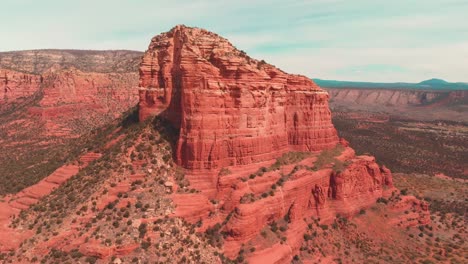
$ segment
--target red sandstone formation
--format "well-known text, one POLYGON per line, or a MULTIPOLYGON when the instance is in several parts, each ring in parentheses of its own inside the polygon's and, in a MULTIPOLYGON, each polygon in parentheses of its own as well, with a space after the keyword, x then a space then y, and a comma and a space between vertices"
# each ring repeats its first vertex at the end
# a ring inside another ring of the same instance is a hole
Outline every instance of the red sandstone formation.
POLYGON ((86 131, 97 127, 120 116, 124 112, 137 104, 138 100, 137 90, 132 89, 137 83, 138 77, 137 73, 109 73, 83 72, 74 68, 64 69, 56 65, 41 75, 26 74, 9 70, 0 70, 0 110, 8 110, 23 102, 30 103, 35 100, 36 105, 28 108, 29 114, 40 116, 44 122, 48 135, 69 137, 79 135, 86 131))
MULTIPOLYGON (((234 214, 226 226, 226 230, 230 235, 226 240, 226 245, 225 249, 227 254, 233 256, 237 253, 240 245, 258 236, 262 228, 271 221, 281 219, 287 214, 290 221, 289 228, 298 228, 305 231, 306 222, 302 219, 312 217, 319 218, 323 221, 330 221, 338 214, 350 216, 358 211, 375 203, 376 199, 384 194, 385 186, 384 182, 385 178, 372 156, 354 156, 345 160, 351 164, 343 171, 335 172, 330 168, 325 168, 316 172, 305 169, 295 171, 291 168, 282 171, 283 174, 290 175, 288 180, 281 186, 276 187, 274 194, 260 199, 262 193, 269 191, 272 185, 277 184, 281 172, 268 172, 262 178, 272 174, 278 175, 266 183, 267 189, 256 189, 256 179, 236 183, 231 180, 225 183, 225 179, 220 179, 220 187, 234 185, 232 190, 222 189, 223 193, 219 195, 221 199, 225 199, 224 207, 229 210, 233 210, 234 214), (252 192, 258 198, 253 202, 243 203, 234 197, 240 197, 252 192)), ((298 239, 302 239, 299 231, 297 237, 291 237, 291 241, 295 241, 299 245, 298 239)), ((354 152, 350 149, 345 149, 344 154, 348 151, 354 152)), ((293 246, 288 243, 288 248, 293 246)), ((311 160, 310 165, 315 164, 311 160)), ((298 247, 293 249, 298 251, 298 247)))
POLYGON ((74 68, 65 70, 53 68, 44 73, 44 96, 39 105, 44 108, 52 107, 56 107, 73 104, 80 105, 89 105, 89 107, 102 108, 119 107, 123 109, 125 105, 134 103, 135 92, 130 89, 136 82, 137 77, 134 73, 129 74, 109 73, 109 74, 90 72, 83 72, 74 68))
POLYGON ((124 112, 137 104, 138 100, 137 90, 131 88, 136 86, 138 78, 137 73, 107 73, 85 72, 72 68, 64 70, 56 65, 41 75, 36 75, 0 69, 0 111, 8 110, 24 102, 32 106, 32 101, 36 100, 36 106, 28 107, 28 112, 33 115, 40 116, 44 122, 48 135, 69 137, 79 135, 86 131, 97 127, 120 116, 124 112))
POLYGON ((42 81, 42 77, 38 75, 27 74, 10 70, 0 69, 0 110, 3 110, 7 104, 12 103, 18 103, 18 99, 25 99, 39 92, 41 83, 42 81))
POLYGON ((337 133, 331 122, 331 115, 328 105, 328 94, 309 79, 303 76, 288 74, 269 64, 251 58, 220 36, 202 29, 178 26, 169 32, 159 35, 152 39, 149 49, 144 55, 140 69, 140 119, 144 121, 148 116, 160 114, 170 120, 173 125, 180 130, 176 153, 178 163, 187 169, 217 169, 227 166, 237 166, 271 160, 288 151, 314 151, 333 147, 338 141, 337 133))
POLYGON ((398 212, 407 212, 399 217, 389 222, 389 224, 398 226, 403 227, 415 226, 420 225, 426 225, 431 222, 430 217, 429 206, 427 202, 420 200, 413 196, 407 195, 409 196, 403 196, 402 199, 392 206, 391 210, 398 212))
POLYGON ((448 103, 452 103, 458 99, 462 99, 468 97, 468 92, 463 90, 457 91, 434 91, 403 89, 379 89, 349 88, 325 88, 330 94, 332 99, 337 106, 347 106, 360 105, 369 107, 376 106, 397 106, 401 107, 410 106, 423 106, 427 107, 436 106, 440 106, 448 103))
POLYGON ((34 74, 42 74, 55 65, 59 65, 62 68, 67 68, 74 67, 85 72, 99 72, 104 73, 113 72, 118 73, 133 72, 137 72, 138 67, 143 53, 139 51, 121 50, 76 50, 54 49, 47 49, 45 50, 34 50, 14 51, 0 52, 0 68, 10 69, 16 71, 34 74))
POLYGON ((66 70, 53 68, 43 74, 43 97, 40 101, 38 107, 31 107, 28 112, 41 116, 46 123, 49 134, 61 136, 68 136, 81 134, 82 130, 91 129, 96 127, 116 118, 122 113, 134 106, 137 102, 137 95, 134 89, 130 89, 137 83, 137 75, 134 73, 105 73, 83 72, 73 68, 66 70))
POLYGON ((152 116, 158 115, 170 121, 180 132, 175 151, 175 157, 178 164, 187 169, 187 177, 193 187, 202 192, 197 194, 183 194, 177 193, 173 195, 177 208, 175 215, 183 217, 191 222, 203 220, 202 230, 226 219, 224 230, 227 235, 224 246, 225 253, 230 257, 235 257, 241 246, 256 237, 264 226, 285 216, 289 218, 288 241, 257 252, 251 261, 289 262, 302 243, 302 236, 306 226, 305 218, 318 217, 324 221, 331 220, 336 214, 351 215, 363 208, 371 205, 384 194, 385 186, 392 187, 391 172, 384 167, 379 168, 372 156, 356 156, 345 140, 341 140, 341 154, 322 168, 311 170, 319 157, 304 160, 297 168, 294 164, 273 168, 274 160, 283 154, 292 151, 314 152, 334 148, 339 142, 328 105, 328 94, 307 77, 288 74, 269 64, 250 58, 243 52, 238 50, 224 38, 202 29, 178 26, 170 31, 153 38, 140 66, 140 119, 144 120, 152 116), (257 177, 249 177, 262 166, 271 167, 257 177), (344 169, 335 170, 332 163, 344 163, 344 169), (210 203, 210 199, 220 201, 216 204, 210 203), (273 258, 263 258, 272 252, 273 258), (222 176, 223 169, 231 172, 222 176))

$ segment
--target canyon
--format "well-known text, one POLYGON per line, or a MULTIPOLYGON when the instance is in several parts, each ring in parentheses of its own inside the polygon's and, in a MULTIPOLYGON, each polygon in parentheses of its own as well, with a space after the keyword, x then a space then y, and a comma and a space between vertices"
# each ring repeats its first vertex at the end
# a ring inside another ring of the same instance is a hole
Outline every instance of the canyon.
POLYGON ((0 194, 13 194, 41 180, 70 160, 76 159, 86 151, 80 144, 96 135, 95 130, 101 128, 135 107, 138 101, 138 94, 135 88, 138 83, 138 75, 135 61, 139 61, 141 53, 126 51, 88 51, 52 50, 0 52, 0 142, 4 151, 0 158, 0 180, 11 184, 0 186, 0 194))
POLYGON ((26 110, 30 116, 38 116, 44 124, 45 134, 50 136, 75 137, 91 130, 97 128, 114 119, 120 114, 135 106, 137 102, 137 93, 134 88, 138 82, 138 77, 134 64, 138 59, 139 52, 89 52, 49 50, 0 53, 0 67, 5 68, 0 71, 0 84, 2 88, 2 95, 0 101, 0 109, 4 114, 22 110, 26 110))

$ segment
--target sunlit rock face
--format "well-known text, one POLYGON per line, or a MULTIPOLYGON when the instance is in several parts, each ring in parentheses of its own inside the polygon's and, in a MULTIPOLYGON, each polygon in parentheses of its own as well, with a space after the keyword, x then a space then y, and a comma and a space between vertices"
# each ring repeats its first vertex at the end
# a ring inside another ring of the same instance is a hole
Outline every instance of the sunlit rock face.
POLYGON ((140 70, 140 119, 144 120, 150 116, 160 114, 170 120, 173 125, 180 130, 176 153, 178 163, 187 169, 212 169, 228 166, 245 165, 273 159, 290 150, 311 151, 326 149, 334 146, 338 141, 337 133, 331 122, 331 115, 328 105, 328 94, 309 79, 303 76, 288 74, 269 64, 251 58, 220 36, 202 29, 177 26, 170 31, 154 37, 143 58, 140 70))

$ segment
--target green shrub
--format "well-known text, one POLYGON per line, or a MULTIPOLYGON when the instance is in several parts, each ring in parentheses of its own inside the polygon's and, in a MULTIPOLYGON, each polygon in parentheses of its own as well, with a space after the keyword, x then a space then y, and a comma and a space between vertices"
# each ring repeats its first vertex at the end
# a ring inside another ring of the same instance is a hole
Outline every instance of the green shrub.
POLYGON ((232 173, 229 169, 224 167, 224 168, 221 169, 218 175, 221 176, 223 176, 228 175, 232 173))

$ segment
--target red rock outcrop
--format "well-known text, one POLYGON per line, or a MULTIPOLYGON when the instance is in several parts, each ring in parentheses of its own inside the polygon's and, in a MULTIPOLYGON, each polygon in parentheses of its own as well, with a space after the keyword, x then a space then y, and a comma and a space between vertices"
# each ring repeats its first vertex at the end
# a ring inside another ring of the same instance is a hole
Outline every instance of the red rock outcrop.
POLYGON ((427 202, 420 200, 413 196, 409 195, 405 196, 402 196, 400 200, 391 206, 391 210, 397 212, 405 212, 403 215, 403 213, 398 217, 393 219, 388 223, 391 225, 406 227, 421 225, 426 225, 431 222, 429 209, 429 205, 427 202))
POLYGON ((25 108, 33 115, 25 118, 41 125, 40 135, 45 130, 45 136, 74 137, 101 126, 134 107, 138 101, 138 92, 134 89, 138 84, 138 66, 141 59, 142 52, 121 50, 111 51, 73 50, 31 50, 25 51, 0 52, 0 112, 9 114, 15 112, 22 114, 25 108), (36 116, 40 116, 42 122, 38 122, 36 116))
POLYGON ((27 107, 29 113, 35 116, 40 116, 44 123, 48 135, 69 137, 78 135, 102 125, 118 117, 124 112, 135 106, 138 101, 138 93, 134 88, 138 82, 138 74, 134 72, 112 73, 84 72, 74 68, 63 69, 56 65, 40 75, 29 74, 8 70, 0 69, 0 111, 14 110, 19 104, 27 107))
POLYGON ((169 32, 159 35, 152 39, 150 46, 143 58, 140 70, 140 119, 144 121, 148 116, 160 114, 170 120, 173 126, 180 130, 176 153, 177 162, 184 167, 190 169, 214 169, 229 166, 245 165, 273 159, 290 150, 303 151, 320 150, 333 147, 338 141, 337 133, 331 122, 331 115, 328 105, 328 94, 309 79, 303 76, 288 74, 269 64, 251 58, 220 36, 202 29, 178 26, 169 32))
POLYGON ((18 99, 26 99, 32 96, 40 91, 40 86, 43 78, 39 75, 27 74, 10 70, 0 69, 0 110, 5 109, 7 104, 12 103, 18 103, 18 99))
POLYGON ((344 88, 325 88, 330 94, 332 99, 336 105, 346 106, 351 106, 355 104, 369 107, 374 106, 396 106, 400 107, 411 106, 423 106, 428 107, 434 105, 441 105, 449 103, 452 103, 458 99, 462 99, 468 97, 468 92, 462 90, 458 91, 454 90, 448 91, 428 90, 394 89, 386 89, 344 88))
POLYGON ((175 148, 175 161, 186 170, 186 177, 199 193, 183 194, 179 190, 173 196, 177 209, 175 214, 191 222, 203 221, 200 231, 222 222, 226 236, 224 249, 227 256, 235 257, 242 245, 258 236, 263 227, 272 222, 287 216, 289 223, 286 243, 277 244, 256 255, 257 260, 266 259, 281 263, 289 262, 302 243, 302 235, 306 226, 305 218, 317 217, 324 221, 332 220, 336 214, 351 215, 372 204, 384 194, 385 186, 392 187, 391 172, 384 167, 380 168, 371 156, 356 156, 345 139, 340 141, 331 120, 327 93, 306 77, 288 74, 269 64, 251 58, 224 39, 215 34, 202 29, 177 26, 170 31, 153 38, 140 66, 139 111, 141 121, 156 115, 168 120, 180 132, 175 148), (290 151, 314 152, 311 157, 297 163, 275 166, 275 159, 290 151), (333 157, 319 156, 320 152, 328 149, 341 150, 333 157))
POLYGON ((136 73, 107 73, 85 72, 72 68, 66 70, 54 67, 43 74, 43 96, 36 107, 29 108, 29 112, 34 115, 38 115, 45 121, 48 134, 59 136, 68 136, 78 135, 85 131, 96 127, 116 118, 121 114, 137 104, 138 99, 137 92, 131 88, 136 85, 138 78, 136 73))
MULTIPOLYGON (((346 161, 350 164, 341 172, 335 172, 330 168, 326 168, 316 171, 311 171, 307 169, 299 169, 285 168, 281 171, 268 173, 279 175, 266 183, 267 189, 256 189, 256 179, 235 183, 231 194, 232 199, 226 198, 224 208, 235 210, 225 229, 230 235, 226 240, 226 253, 231 256, 238 251, 240 245, 256 237, 265 225, 275 220, 281 219, 286 215, 290 221, 290 227, 297 225, 301 226, 305 224, 303 219, 312 217, 319 218, 325 222, 332 220, 336 214, 350 216, 362 209, 374 204, 377 198, 383 196, 385 191, 384 177, 374 158, 367 156, 354 156, 346 161), (234 198, 244 196, 252 192, 257 198, 246 203, 234 198), (290 176, 282 185, 277 185, 281 174, 290 176), (271 194, 270 190, 272 185, 276 185, 271 194), (261 196, 266 192, 268 196, 261 196)), ((228 189, 223 193, 231 193, 228 189)), ((260 176, 268 178, 267 174, 260 176)))

